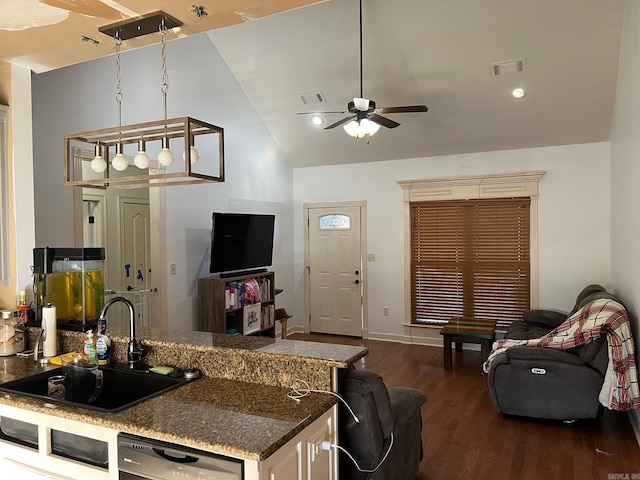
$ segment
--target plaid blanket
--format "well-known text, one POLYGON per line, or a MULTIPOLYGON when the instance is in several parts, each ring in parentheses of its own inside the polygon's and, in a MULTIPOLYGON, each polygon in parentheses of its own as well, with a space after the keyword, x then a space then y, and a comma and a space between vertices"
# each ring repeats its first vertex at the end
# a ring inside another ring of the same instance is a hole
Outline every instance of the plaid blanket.
POLYGON ((607 408, 624 411, 640 407, 640 393, 638 384, 634 344, 626 310, 620 303, 607 299, 600 299, 589 303, 545 336, 530 340, 515 340, 503 339, 494 343, 492 352, 483 366, 484 372, 488 373, 492 361, 512 346, 535 346, 565 350, 589 343, 603 334, 607 335, 609 363, 599 398, 600 403, 607 408))

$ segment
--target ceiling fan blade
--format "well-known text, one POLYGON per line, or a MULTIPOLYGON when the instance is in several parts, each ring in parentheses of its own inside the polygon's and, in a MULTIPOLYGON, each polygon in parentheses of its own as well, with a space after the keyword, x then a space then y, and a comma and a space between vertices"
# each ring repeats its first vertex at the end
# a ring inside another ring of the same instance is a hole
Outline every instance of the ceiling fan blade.
POLYGON ((122 13, 116 9, 98 0, 39 0, 40 3, 70 11, 71 12, 93 17, 114 20, 119 20, 123 19, 122 13))
POLYGON ((383 107, 376 110, 377 113, 382 113, 386 114, 393 113, 422 112, 428 112, 428 107, 424 105, 415 105, 413 106, 409 106, 387 107, 383 107))
POLYGON ((307 115, 326 114, 343 114, 348 113, 345 111, 320 111, 316 112, 297 112, 298 115, 307 115))
POLYGON ((350 116, 343 118, 343 119, 328 126, 324 128, 325 130, 332 129, 339 126, 344 124, 356 118, 356 115, 352 115, 354 116, 350 116))
POLYGON ((369 120, 379 124, 388 128, 395 128, 397 127, 401 124, 385 117, 381 116, 377 114, 373 114, 368 116, 369 120))

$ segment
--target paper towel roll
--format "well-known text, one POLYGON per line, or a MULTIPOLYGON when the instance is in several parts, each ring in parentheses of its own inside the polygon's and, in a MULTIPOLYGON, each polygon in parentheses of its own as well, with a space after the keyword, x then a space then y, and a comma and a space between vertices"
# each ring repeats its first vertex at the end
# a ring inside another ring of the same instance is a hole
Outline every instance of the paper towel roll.
POLYGON ((42 307, 42 327, 44 330, 45 339, 43 342, 43 357, 52 357, 57 355, 57 321, 56 306, 42 307))

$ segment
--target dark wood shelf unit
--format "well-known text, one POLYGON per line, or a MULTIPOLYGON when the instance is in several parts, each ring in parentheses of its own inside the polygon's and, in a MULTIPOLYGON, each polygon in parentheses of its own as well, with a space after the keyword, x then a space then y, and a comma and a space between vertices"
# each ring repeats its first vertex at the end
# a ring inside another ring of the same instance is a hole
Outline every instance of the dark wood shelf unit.
MULTIPOLYGON (((235 328, 239 334, 244 334, 244 311, 247 305, 227 309, 225 291, 227 287, 236 283, 241 283, 248 279, 255 278, 259 284, 264 281, 270 282, 266 291, 266 298, 262 297, 261 308, 270 308, 275 311, 275 272, 266 272, 254 273, 223 278, 215 277, 203 277, 198 279, 198 330, 219 333, 227 333, 228 329, 235 328)), ((275 315, 273 315, 271 325, 263 328, 256 332, 248 333, 252 335, 275 337, 275 315)))

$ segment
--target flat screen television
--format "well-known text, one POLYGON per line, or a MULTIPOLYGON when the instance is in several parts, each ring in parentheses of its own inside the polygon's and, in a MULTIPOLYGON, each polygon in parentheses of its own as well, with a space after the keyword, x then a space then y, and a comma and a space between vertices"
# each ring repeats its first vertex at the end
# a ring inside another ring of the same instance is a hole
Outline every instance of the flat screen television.
POLYGON ((244 271, 266 271, 266 267, 271 266, 272 262, 275 215, 259 214, 220 213, 214 212, 212 216, 212 235, 210 273, 229 276, 244 271))

